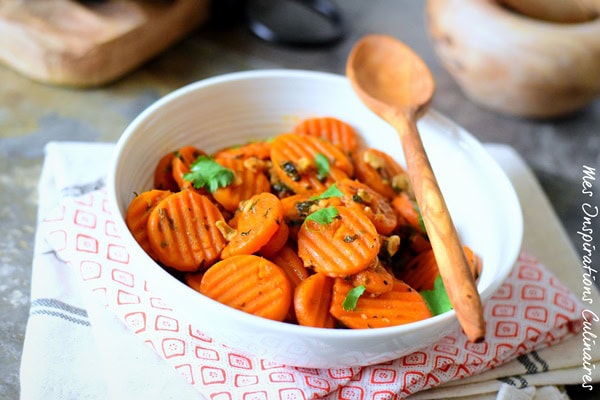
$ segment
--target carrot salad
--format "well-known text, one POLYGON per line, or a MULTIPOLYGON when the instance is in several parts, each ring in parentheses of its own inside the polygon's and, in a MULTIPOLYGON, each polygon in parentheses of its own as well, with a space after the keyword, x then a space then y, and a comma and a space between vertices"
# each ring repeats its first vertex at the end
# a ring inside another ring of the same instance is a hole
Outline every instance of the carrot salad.
MULTIPOLYGON (((146 253, 173 275, 198 292, 228 306, 264 318, 311 327, 360 329, 393 326, 425 319, 451 309, 406 171, 388 153, 363 145, 354 128, 341 120, 327 116, 303 119, 288 133, 282 133, 271 140, 257 141, 219 150, 211 154, 191 145, 158 155, 152 189, 136 195, 126 211, 126 222, 132 234, 146 253)), ((476 280, 481 271, 481 260, 473 250, 464 245, 465 257, 476 280)))

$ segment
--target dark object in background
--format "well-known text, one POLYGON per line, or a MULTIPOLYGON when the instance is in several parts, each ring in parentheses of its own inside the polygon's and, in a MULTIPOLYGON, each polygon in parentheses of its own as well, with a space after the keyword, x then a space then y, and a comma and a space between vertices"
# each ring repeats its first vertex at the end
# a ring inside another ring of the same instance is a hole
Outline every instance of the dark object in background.
POLYGON ((295 47, 316 47, 334 45, 345 36, 345 25, 343 17, 337 6, 329 0, 214 0, 212 4, 212 12, 213 22, 220 26, 225 26, 239 23, 243 23, 258 37, 268 42, 295 47))

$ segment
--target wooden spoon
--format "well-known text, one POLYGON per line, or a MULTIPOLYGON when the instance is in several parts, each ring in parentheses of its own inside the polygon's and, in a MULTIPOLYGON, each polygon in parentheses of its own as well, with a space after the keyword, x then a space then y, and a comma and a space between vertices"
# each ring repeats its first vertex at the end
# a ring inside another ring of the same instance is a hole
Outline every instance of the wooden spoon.
POLYGON ((434 80, 427 66, 409 47, 392 37, 384 35, 367 35, 354 46, 349 56, 346 68, 346 72, 354 90, 362 101, 374 112, 393 126, 399 134, 406 160, 408 173, 439 268, 442 279, 459 321, 469 340, 476 343, 485 339, 485 327, 481 302, 473 277, 470 272, 455 228, 428 159, 416 126, 416 120, 424 113, 431 101, 434 91, 434 80))

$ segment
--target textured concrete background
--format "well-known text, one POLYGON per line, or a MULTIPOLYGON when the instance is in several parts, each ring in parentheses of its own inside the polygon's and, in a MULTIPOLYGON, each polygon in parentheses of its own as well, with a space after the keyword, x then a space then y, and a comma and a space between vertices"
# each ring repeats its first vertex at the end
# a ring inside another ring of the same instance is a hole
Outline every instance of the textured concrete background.
POLYGON ((271 68, 297 68, 344 73, 346 58, 354 42, 365 33, 385 33, 398 37, 418 52, 432 69, 437 86, 433 107, 455 120, 482 141, 506 143, 517 149, 533 169, 547 193, 576 248, 581 248, 577 231, 582 225, 581 166, 600 167, 600 100, 572 116, 550 121, 537 121, 500 115, 482 108, 466 99, 456 84, 443 68, 436 57, 426 32, 423 2, 411 0, 338 1, 350 26, 346 39, 334 47, 315 49, 291 49, 266 43, 256 38, 241 24, 214 25, 208 24, 139 69, 113 84, 96 89, 82 90, 53 87, 34 82, 0 66, 0 366, 0 399, 15 399, 19 397, 19 365, 29 307, 29 285, 38 196, 37 185, 43 159, 43 147, 49 140, 115 141, 130 121, 147 106, 164 94, 193 81, 219 74, 241 70, 271 68))

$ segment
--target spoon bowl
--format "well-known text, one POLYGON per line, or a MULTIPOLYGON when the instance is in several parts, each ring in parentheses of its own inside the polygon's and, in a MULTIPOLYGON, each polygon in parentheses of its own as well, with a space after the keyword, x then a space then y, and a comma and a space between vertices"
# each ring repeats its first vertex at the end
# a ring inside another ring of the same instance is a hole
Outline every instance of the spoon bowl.
POLYGON ((384 35, 368 35, 361 39, 353 48, 347 62, 347 75, 354 90, 365 105, 395 128, 400 138, 407 165, 411 185, 429 238, 432 246, 444 285, 461 326, 471 342, 478 342, 485 339, 485 325, 481 300, 473 277, 469 269, 459 238, 422 143, 416 124, 417 119, 427 110, 433 96, 435 84, 431 73, 422 59, 406 45, 392 37, 384 35))

